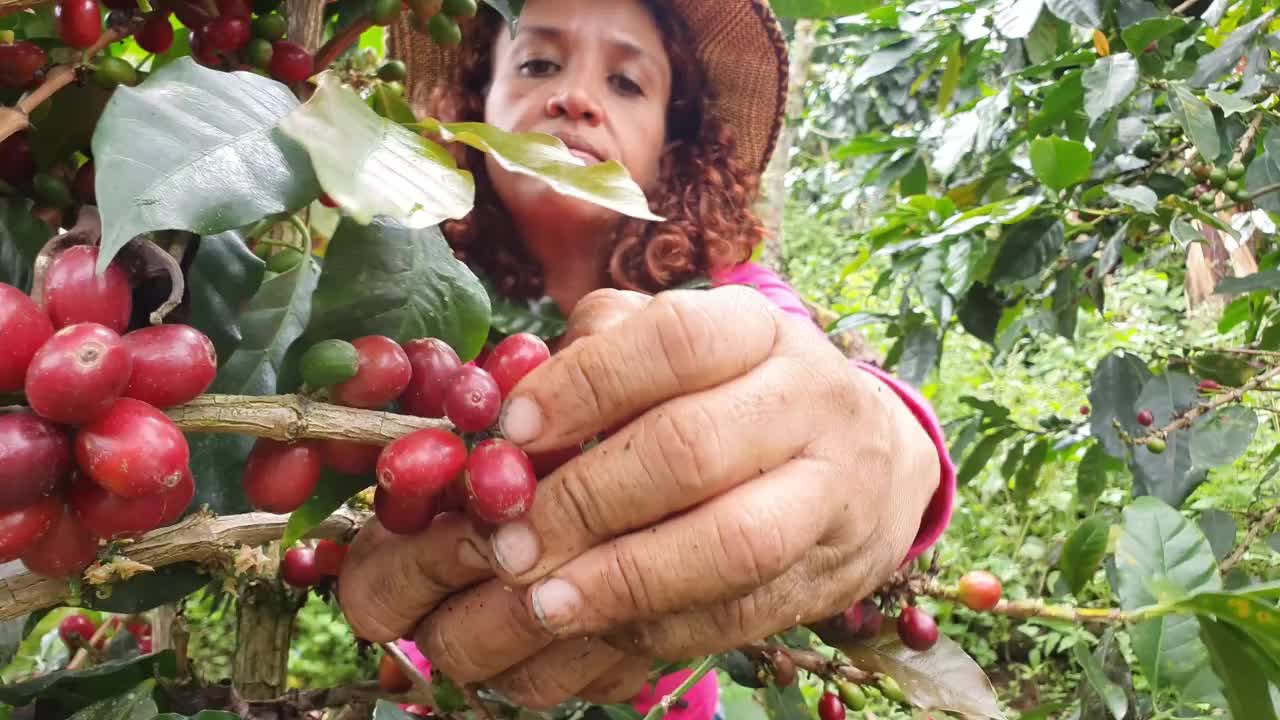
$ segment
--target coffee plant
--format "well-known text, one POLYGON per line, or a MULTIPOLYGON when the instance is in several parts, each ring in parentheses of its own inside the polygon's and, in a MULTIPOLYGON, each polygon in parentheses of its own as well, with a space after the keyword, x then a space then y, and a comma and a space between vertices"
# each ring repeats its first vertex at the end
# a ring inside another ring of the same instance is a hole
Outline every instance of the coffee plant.
MULTIPOLYGON (((616 162, 587 172, 556 139, 416 116, 405 99, 405 64, 381 52, 383 27, 399 22, 441 46, 457 45, 470 0, 343 0, 333 3, 226 0, 25 0, 0 7, 0 487, 0 620, 22 621, 8 646, 0 698, 9 717, 143 718, 410 717, 421 710, 452 717, 641 717, 631 705, 530 711, 436 673, 424 678, 395 644, 384 646, 368 679, 336 687, 287 689, 285 679, 294 616, 308 597, 331 598, 348 540, 372 516, 394 533, 419 533, 443 510, 467 511, 480 523, 503 523, 527 512, 540 478, 570 457, 529 458, 494 429, 502 397, 549 356, 564 321, 539 303, 519 307, 491 293, 491 284, 453 256, 437 226, 471 211, 475 183, 445 149, 457 143, 624 215, 652 219, 642 193, 616 162), (181 601, 209 589, 235 597, 237 640, 228 683, 192 672, 181 601)), ((1055 582, 1041 597, 1007 597, 996 573, 920 560, 837 617, 680 665, 693 673, 645 714, 658 719, 706 672, 755 691, 770 717, 840 719, 873 703, 961 717, 1008 718, 986 674, 935 618, 938 609, 1052 623, 1072 634, 1081 683, 1073 703, 1023 717, 1275 717, 1280 694, 1280 577, 1255 550, 1280 518, 1273 485, 1280 447, 1241 536, 1230 514, 1230 538, 1182 508, 1199 487, 1251 450, 1280 366, 1280 273, 1274 239, 1280 166, 1271 57, 1280 23, 1269 3, 1186 3, 1172 8, 1132 0, 870 3, 860 0, 777 0, 781 17, 841 18, 823 52, 847 64, 843 95, 819 84, 822 107, 860 106, 841 121, 842 144, 820 152, 886 203, 870 227, 843 240, 865 262, 888 260, 874 292, 899 298, 900 312, 842 316, 830 332, 881 322, 895 340, 884 364, 919 385, 937 368, 948 332, 984 340, 997 359, 1047 333, 1071 338, 1080 312, 1103 312, 1109 283, 1125 266, 1183 266, 1195 304, 1215 313, 1214 330, 1169 328, 1179 349, 1121 348, 1099 363, 1081 411, 1024 428, 1003 405, 969 396, 973 413, 948 427, 962 485, 999 461, 1012 497, 1030 499, 1045 465, 1080 456, 1078 526, 1057 551, 1055 582), (1131 489, 1120 503, 1099 500, 1116 481, 1131 489)), ((515 24, 521 2, 485 0, 515 24)), ((802 190, 825 182, 800 163, 802 190)), ((802 152, 832 135, 801 135, 802 152)))

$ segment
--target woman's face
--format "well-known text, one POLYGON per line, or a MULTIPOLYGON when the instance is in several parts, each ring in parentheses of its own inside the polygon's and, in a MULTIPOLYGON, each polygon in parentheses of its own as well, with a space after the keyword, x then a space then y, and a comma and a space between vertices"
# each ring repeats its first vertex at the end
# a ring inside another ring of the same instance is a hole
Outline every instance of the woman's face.
MULTIPOLYGON (((485 121, 507 131, 544 133, 559 137, 577 157, 589 164, 610 160, 619 161, 646 192, 654 187, 665 140, 666 111, 671 89, 671 70, 660 31, 646 7, 638 0, 528 0, 521 15, 518 34, 513 38, 504 26, 499 29, 494 51, 492 84, 485 103, 485 121)), ((503 170, 486 155, 487 168, 498 196, 518 223, 604 220, 614 212, 557 193, 543 182, 503 170)))

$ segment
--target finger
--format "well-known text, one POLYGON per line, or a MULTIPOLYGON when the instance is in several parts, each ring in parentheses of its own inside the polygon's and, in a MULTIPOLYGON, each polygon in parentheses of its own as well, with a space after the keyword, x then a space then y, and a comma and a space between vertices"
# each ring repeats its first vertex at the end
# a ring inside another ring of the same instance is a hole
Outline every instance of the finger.
POLYGON ((499 418, 503 436, 533 452, 563 447, 589 438, 670 398, 712 387, 745 373, 768 358, 780 330, 779 315, 756 290, 741 287, 729 287, 708 291, 670 291, 658 295, 640 311, 602 334, 583 337, 528 374, 513 390, 499 418), (731 324, 735 329, 735 343, 723 343, 723 329, 731 324))
POLYGON ((617 626, 747 594, 783 574, 824 538, 835 513, 826 512, 828 489, 815 479, 825 477, 825 462, 814 459, 799 459, 643 532, 630 534, 594 548, 571 561, 531 589, 529 602, 538 621, 556 638, 600 633, 617 626))
POLYGON ((614 665, 579 692, 578 697, 587 702, 595 704, 615 704, 630 701, 643 689, 648 679, 652 663, 650 659, 644 656, 628 655, 614 665))
POLYGON ((444 597, 493 575, 485 555, 489 544, 475 531, 465 513, 445 513, 436 517, 427 531, 413 535, 395 535, 373 520, 365 526, 352 544, 338 579, 337 596, 343 612, 357 637, 374 642, 388 642, 406 636, 444 597))
POLYGON ((594 448, 574 458, 540 482, 533 505, 525 518, 502 525, 494 535, 492 553, 498 575, 514 585, 528 585, 604 541, 653 524, 672 514, 693 507, 790 460, 804 450, 814 432, 805 418, 814 410, 789 401, 788 389, 804 367, 788 357, 772 358, 753 371, 716 388, 678 398, 638 418, 594 448))
POLYGON ((528 594, 496 580, 491 580, 464 592, 450 597, 422 621, 415 634, 415 640, 426 656, 449 677, 461 684, 486 681, 532 657, 550 645, 555 640, 534 618, 531 610, 525 602, 528 594))
POLYGON ((556 642, 534 656, 492 679, 486 684, 519 706, 536 710, 548 709, 576 696, 580 691, 624 659, 623 653, 597 639, 578 638, 556 642))
POLYGON ((558 351, 562 351, 580 338, 605 333, 641 310, 652 300, 652 296, 637 292, 611 289, 600 289, 592 292, 583 297, 575 306, 567 320, 566 329, 558 341, 558 351))

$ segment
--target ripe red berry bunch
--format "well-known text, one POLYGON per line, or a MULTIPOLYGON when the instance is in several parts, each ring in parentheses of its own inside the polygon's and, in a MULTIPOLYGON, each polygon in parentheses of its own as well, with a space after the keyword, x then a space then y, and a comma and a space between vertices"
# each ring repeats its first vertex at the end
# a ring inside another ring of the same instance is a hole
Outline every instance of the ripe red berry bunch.
MULTIPOLYGON (((935 619, 928 613, 915 605, 904 602, 895 623, 895 630, 902 644, 919 652, 926 652, 935 645, 939 637, 939 631, 935 619)), ((996 607, 1001 599, 1002 587, 1000 580, 993 574, 987 571, 974 570, 967 573, 961 578, 954 598, 968 608, 977 611, 988 611, 996 607)), ((841 620, 845 627, 855 638, 869 640, 881 635, 885 614, 874 600, 867 598, 856 603, 842 613, 841 620)))
POLYGON ((101 276, 94 271, 99 251, 91 246, 74 246, 56 255, 43 279, 44 308, 14 286, 0 285, 0 393, 23 392, 28 410, 0 415, 0 563, 20 559, 32 572, 51 577, 70 577, 95 560, 99 541, 133 537, 178 520, 195 493, 186 437, 161 409, 186 403, 205 391, 217 373, 216 353, 208 338, 192 327, 177 324, 145 327, 129 332, 133 293, 129 278, 114 261, 101 276))
POLYGON ((294 587, 302 589, 314 587, 322 583, 325 579, 338 576, 347 552, 347 546, 330 540, 319 540, 314 547, 304 546, 291 548, 284 553, 280 569, 280 577, 286 583, 294 587))

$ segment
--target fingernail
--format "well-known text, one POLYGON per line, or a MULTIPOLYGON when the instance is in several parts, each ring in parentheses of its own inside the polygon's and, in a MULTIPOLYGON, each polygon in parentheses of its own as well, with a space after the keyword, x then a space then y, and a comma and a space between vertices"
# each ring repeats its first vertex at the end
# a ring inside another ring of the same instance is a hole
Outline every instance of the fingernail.
POLYGON ((522 444, 532 441, 542 432, 543 418, 541 411, 536 402, 526 396, 519 396, 509 400, 503 410, 500 422, 500 427, 504 436, 513 443, 522 444))
POLYGON ((467 539, 459 541, 458 554, 458 560, 463 566, 471 569, 480 570, 490 569, 489 563, 480 552, 473 541, 467 539))
POLYGON ((500 527, 495 534, 493 542, 494 554, 501 568, 511 575, 519 575, 533 568, 538 559, 539 545, 537 537, 528 523, 518 521, 506 524, 500 527))
POLYGON ((583 601, 581 594, 575 586, 563 579, 553 578, 541 584, 535 591, 532 599, 535 616, 546 629, 553 632, 562 627, 582 611, 583 601))

